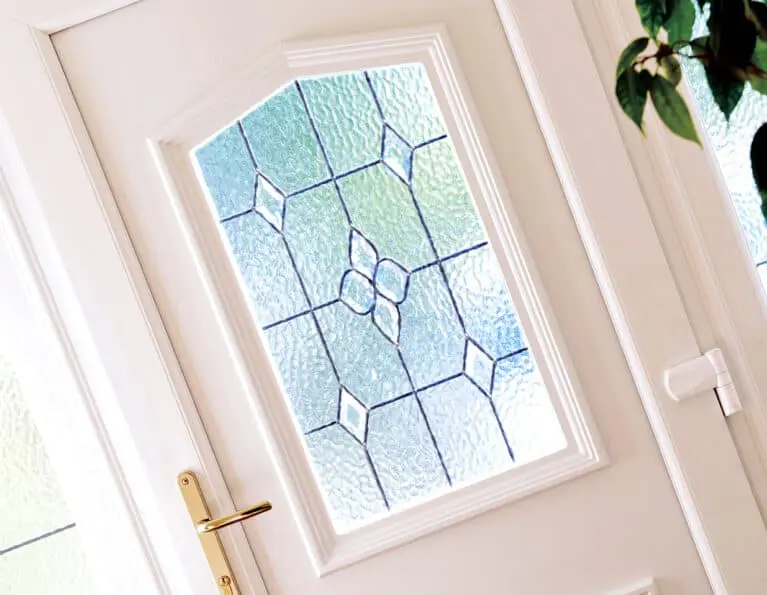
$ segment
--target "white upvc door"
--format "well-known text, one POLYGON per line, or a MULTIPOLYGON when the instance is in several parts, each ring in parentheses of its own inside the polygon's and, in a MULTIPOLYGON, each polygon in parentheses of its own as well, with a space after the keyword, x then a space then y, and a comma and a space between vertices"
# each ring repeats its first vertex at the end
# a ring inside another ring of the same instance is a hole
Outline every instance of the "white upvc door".
MULTIPOLYGON (((706 150, 694 148, 665 134, 657 121, 651 115, 647 138, 640 138, 618 117, 627 146, 650 207, 696 334, 704 348, 718 346, 728 353, 731 371, 744 404, 744 414, 731 417, 729 423, 764 517, 767 506, 767 476, 764 462, 767 456, 767 370, 763 363, 767 337, 767 295, 765 291, 766 227, 760 209, 760 199, 750 171, 749 148, 754 132, 767 118, 767 105, 762 97, 748 89, 728 125, 715 107, 700 69, 689 68, 684 87, 706 150)), ((614 81, 614 55, 626 41, 641 34, 634 3, 629 0, 613 3, 587 0, 579 4, 581 18, 589 35, 605 89, 609 91, 614 81)))
POLYGON ((9 185, 44 276, 73 293, 57 306, 88 324, 87 343, 113 394, 97 397, 160 575, 158 592, 214 594, 216 587, 175 482, 178 472, 195 470, 215 516, 268 498, 274 510, 221 533, 240 592, 296 595, 427 593, 613 594, 757 594, 767 582, 767 535, 752 491, 713 390, 678 404, 662 390, 664 370, 702 353, 610 109, 572 3, 559 0, 546 11, 527 1, 311 2, 145 0, 46 37, 9 25, 6 48, 32 40, 53 83, 38 75, 24 90, 54 91, 83 160, 66 169, 41 143, 48 120, 31 121, 22 94, 2 91, 7 134, 24 162, 34 201, 22 204, 20 186, 9 185), (56 180, 70 181, 57 197, 56 180))

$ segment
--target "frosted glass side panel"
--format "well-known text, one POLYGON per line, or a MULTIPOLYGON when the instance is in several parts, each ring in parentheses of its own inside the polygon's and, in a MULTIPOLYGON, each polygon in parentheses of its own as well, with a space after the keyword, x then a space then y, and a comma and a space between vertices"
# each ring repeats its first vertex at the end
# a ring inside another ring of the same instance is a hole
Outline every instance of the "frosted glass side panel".
POLYGON ((4 595, 26 595, 31 593, 45 595, 89 595, 97 592, 91 581, 77 537, 77 533, 70 511, 62 496, 40 436, 28 409, 11 359, 0 351, 0 592, 4 595))
MULTIPOLYGON (((694 60, 683 61, 684 71, 704 129, 708 135, 718 164, 732 201, 753 262, 758 269, 763 286, 767 288, 767 225, 760 210, 761 200, 753 179, 750 164, 750 148, 753 137, 758 128, 767 121, 767 97, 755 92, 746 84, 743 96, 727 122, 716 105, 708 85, 703 67, 694 60)), ((695 35, 706 35, 706 30, 704 19, 699 14, 695 35)))
POLYGON ((41 439, 24 402, 17 379, 10 361, 0 354, 0 552, 28 540, 71 523, 71 515, 60 491, 41 439))
POLYGON ((267 342, 337 531, 346 532, 405 507, 558 451, 567 446, 554 409, 541 381, 496 257, 491 248, 424 68, 416 64, 297 80, 280 90, 192 154, 212 205, 267 342), (249 171, 242 170, 242 149, 249 151, 249 171))
POLYGON ((12 551, 0 557, 0 592, 4 595, 96 595, 100 592, 92 580, 77 538, 77 531, 73 530, 59 533, 12 551))

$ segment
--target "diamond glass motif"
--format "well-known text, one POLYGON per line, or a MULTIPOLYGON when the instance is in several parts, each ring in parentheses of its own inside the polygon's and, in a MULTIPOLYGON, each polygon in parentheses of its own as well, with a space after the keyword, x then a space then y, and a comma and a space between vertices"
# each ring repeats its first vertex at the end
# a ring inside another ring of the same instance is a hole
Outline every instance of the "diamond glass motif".
POLYGON ((195 152, 201 182, 206 185, 276 368, 337 532, 347 532, 420 499, 437 496, 449 488, 481 480, 566 447, 566 439, 527 344, 503 276, 488 241, 423 66, 412 64, 297 80, 279 90, 195 152))
POLYGON ((356 230, 352 229, 350 236, 350 260, 352 268, 358 271, 369 279, 373 279, 375 270, 378 260, 378 254, 372 243, 356 230))
POLYGON ((389 258, 378 260, 378 251, 372 243, 356 230, 352 230, 350 237, 350 260, 353 268, 346 271, 342 279, 340 300, 356 313, 362 315, 369 313, 373 304, 373 323, 388 340, 395 344, 399 343, 400 317, 398 305, 405 300, 410 273, 403 267, 389 258))
POLYGON ((399 343, 400 323, 400 313, 395 303, 380 295, 376 297, 373 313, 373 317, 374 323, 377 327, 384 335, 388 339, 395 345, 399 343))
POLYGON ((465 353, 464 374, 471 380, 486 394, 490 394, 492 391, 494 368, 494 362, 485 352, 480 349, 478 345, 471 340, 467 340, 465 353))
POLYGON ((351 270, 346 272, 342 280, 340 296, 341 301, 356 313, 363 315, 369 313, 373 306, 375 299, 375 290, 372 282, 361 273, 356 270, 351 270))
POLYGON ((409 272, 391 259, 382 259, 377 266, 374 278, 375 287, 377 291, 390 300, 398 304, 403 302, 406 296, 407 288, 409 277, 409 272))
POLYGON ((285 197, 267 180, 260 175, 257 180, 256 191, 255 210, 278 231, 282 231, 285 211, 285 197))
POLYGON ((383 150, 383 161, 387 165, 406 183, 410 181, 412 171, 413 151, 403 139, 391 128, 387 126, 384 131, 383 150))
POLYGON ((340 424, 356 438, 361 442, 364 442, 367 431, 368 410, 346 389, 342 387, 340 392, 339 417, 340 424))

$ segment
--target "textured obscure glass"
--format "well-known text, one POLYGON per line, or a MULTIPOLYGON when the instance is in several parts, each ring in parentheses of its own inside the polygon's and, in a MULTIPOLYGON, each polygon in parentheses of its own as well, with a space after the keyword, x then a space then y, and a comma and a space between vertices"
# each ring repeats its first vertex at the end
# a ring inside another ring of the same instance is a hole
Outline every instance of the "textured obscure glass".
POLYGON ((408 299, 401 306, 403 314, 403 326, 401 336, 401 354, 417 387, 422 387, 461 372, 463 365, 465 337, 448 288, 445 284, 438 266, 434 266, 414 273, 411 280, 408 299), (434 320, 439 320, 439 324, 435 324, 434 320))
POLYGON ((388 257, 410 269, 436 259, 407 186, 383 164, 377 165, 355 173, 339 181, 340 191, 347 205, 354 225, 374 244, 381 258, 388 257))
POLYGON ((361 317, 340 303, 317 312, 317 316, 331 356, 339 373, 341 382, 346 386, 365 404, 371 406, 409 392, 410 387, 406 373, 398 356, 396 348, 372 325, 369 317, 361 317))
POLYGON ((25 404, 9 360, 0 359, 0 551, 19 543, 70 523, 71 514, 61 495, 42 442, 25 404))
POLYGON ((386 513, 387 506, 367 454, 365 446, 361 444, 346 430, 340 425, 334 425, 310 434, 306 438, 307 447, 312 458, 315 471, 319 478, 335 519, 343 519, 343 524, 359 523, 374 515, 386 513))
POLYGON ((424 496, 437 489, 448 487, 447 479, 426 420, 415 397, 407 397, 382 408, 376 409, 371 413, 368 440, 368 446, 371 458, 379 474, 383 490, 386 495, 390 506, 407 503, 412 499, 424 496))
POLYGON ((199 167, 266 340, 337 529, 345 532, 400 508, 557 451, 566 445, 558 420, 534 364, 500 268, 491 249, 423 67, 403 66, 299 80, 281 90, 197 151, 199 167), (236 202, 247 189, 248 203, 236 202), (242 165, 243 147, 250 161, 242 165))
POLYGON ((246 137, 252 150, 254 159, 260 171, 283 193, 290 194, 328 177, 329 173, 322 151, 305 108, 304 101, 296 86, 290 85, 243 118, 242 123, 246 137))
POLYGON ((290 246, 298 246, 302 248, 293 252, 296 268, 304 284, 311 303, 316 306, 338 298, 339 280, 348 266, 348 241, 349 233, 342 204, 338 199, 332 185, 328 184, 290 198, 286 206, 284 237, 290 246), (322 230, 322 234, 317 233, 318 228, 322 230))
POLYGON ((301 81, 301 87, 306 98, 309 110, 316 125, 330 164, 334 172, 345 172, 379 159, 381 147, 382 122, 369 88, 364 73, 347 73, 339 75, 301 81))
POLYGON ((492 399, 496 407, 516 462, 527 462, 540 458, 565 447, 566 441, 555 415, 542 380, 529 353, 525 352, 498 361, 496 367, 496 376, 492 399))
POLYGON ((493 357, 501 357, 509 353, 523 348, 525 343, 515 310, 505 284, 501 270, 489 246, 485 246, 450 259, 444 264, 450 286, 458 306, 458 310, 465 323, 467 332, 475 342, 493 357))
POLYGON ((438 142, 424 147, 415 152, 413 190, 439 255, 444 257, 479 244, 485 240, 485 235, 478 217, 453 148, 449 142, 438 142))
POLYGON ((0 354, 0 592, 4 595, 26 595, 32 593, 50 595, 86 595, 97 592, 91 582, 87 571, 71 514, 61 494, 40 437, 24 401, 11 361, 0 354))
POLYGON ((510 451, 489 399, 464 377, 460 377, 422 392, 422 399, 427 416, 431 423, 435 438, 454 482, 460 483, 483 477, 511 465, 510 451))
POLYGON ((369 75, 373 90, 381 108, 385 121, 395 130, 413 147, 446 134, 445 127, 425 70, 417 66, 397 66, 370 71, 369 75))
POLYGON ((272 227, 266 219, 251 212, 240 217, 224 222, 223 226, 259 319, 262 324, 268 325, 307 309, 308 303, 302 290, 300 280, 291 260, 290 252, 283 236, 272 227))
MULTIPOLYGON (((690 87, 703 125, 710 138, 714 153, 733 203, 753 261, 759 270, 763 286, 767 287, 767 225, 760 210, 761 199, 755 185, 750 166, 750 146, 755 133, 760 126, 767 121, 767 97, 754 91, 747 84, 740 101, 727 122, 714 101, 703 68, 697 61, 687 60, 683 62, 690 87)), ((705 21, 701 17, 696 24, 696 35, 705 35, 705 21)))
POLYGON ((254 198, 256 174, 241 131, 235 126, 226 130, 197 152, 198 163, 213 201, 219 214, 222 218, 246 211, 253 206, 254 198))
POLYGON ((95 595, 103 592, 96 587, 92 580, 79 544, 76 530, 68 530, 45 538, 0 556, 0 592, 4 595, 95 595))
POLYGON ((327 358, 322 341, 312 316, 304 316, 296 318, 289 323, 277 325, 267 330, 266 334, 273 356, 300 427, 306 431, 334 421, 337 413, 338 393, 338 385, 331 362, 327 358))

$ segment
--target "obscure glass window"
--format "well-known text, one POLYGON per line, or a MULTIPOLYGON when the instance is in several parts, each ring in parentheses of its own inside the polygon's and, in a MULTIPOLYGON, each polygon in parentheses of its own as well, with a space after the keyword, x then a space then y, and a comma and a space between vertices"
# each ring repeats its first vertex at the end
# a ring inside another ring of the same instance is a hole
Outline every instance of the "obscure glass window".
MULTIPOLYGON (((763 286, 767 287, 767 225, 760 210, 761 198, 754 182, 750 164, 750 146, 755 133, 760 126, 767 121, 767 97, 752 90, 747 84, 742 97, 732 114, 728 123, 718 108, 711 93, 703 67, 695 60, 685 60, 682 64, 704 128, 710 139, 715 157, 730 195, 752 259, 760 275, 763 286)), ((698 15, 694 36, 706 35, 705 15, 698 15)))
POLYGON ((343 532, 390 511, 563 449, 566 441, 530 352, 502 274, 479 217, 423 66, 402 66, 299 80, 289 84, 195 151, 195 160, 266 339, 337 529, 343 532))
POLYGON ((37 430, 27 409, 12 362, 4 352, 0 351, 0 592, 4 595, 87 595, 96 592, 87 569, 77 536, 77 530, 68 507, 62 497, 50 463, 37 430))

